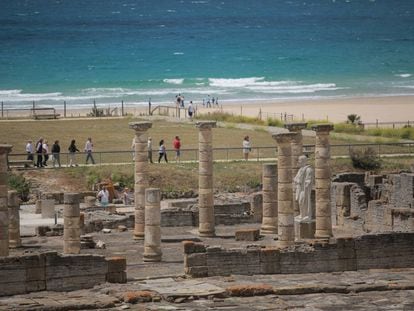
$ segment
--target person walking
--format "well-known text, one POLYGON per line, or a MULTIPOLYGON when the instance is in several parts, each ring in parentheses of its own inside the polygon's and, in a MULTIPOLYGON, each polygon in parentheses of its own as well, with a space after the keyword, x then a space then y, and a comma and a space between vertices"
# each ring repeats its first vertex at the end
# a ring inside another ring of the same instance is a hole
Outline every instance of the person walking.
POLYGON ((95 162, 92 154, 93 150, 93 146, 92 139, 89 137, 86 142, 85 145, 84 151, 87 153, 86 159, 86 163, 84 164, 88 164, 89 159, 91 159, 93 165, 95 162))
POLYGON ((70 154, 70 161, 69 166, 72 167, 75 165, 76 166, 78 166, 78 164, 76 164, 76 158, 75 156, 76 152, 79 152, 75 144, 77 142, 73 139, 71 142, 69 148, 68 146, 68 150, 70 154))
POLYGON ((56 163, 57 163, 60 169, 61 165, 60 158, 60 147, 59 142, 57 139, 52 146, 52 151, 51 149, 52 155, 52 164, 55 169, 56 163))
POLYGON ((43 167, 43 138, 41 137, 36 144, 36 147, 37 161, 35 166, 39 168, 42 167, 43 167))
POLYGON ((248 161, 249 155, 249 154, 251 151, 251 143, 249 137, 250 136, 245 136, 243 142, 243 152, 245 161, 248 161))
POLYGON ((188 106, 188 115, 191 121, 192 121, 193 116, 194 112, 194 109, 192 101, 191 100, 188 106))
POLYGON ((42 151, 44 156, 43 157, 43 166, 47 166, 47 162, 49 158, 49 148, 48 141, 46 140, 44 140, 42 147, 43 150, 42 151))
POLYGON ((160 163, 161 159, 164 157, 166 163, 168 163, 166 149, 164 144, 164 140, 161 140, 159 143, 159 152, 158 152, 159 154, 158 163, 160 163))
POLYGON ((153 163, 152 154, 152 138, 150 137, 148 137, 147 146, 148 157, 148 161, 151 163, 153 163))
POLYGON ((100 201, 101 206, 105 208, 108 206, 109 200, 109 191, 108 191, 106 186, 103 186, 101 190, 99 192, 97 196, 99 201, 100 201))
MULTIPOLYGON (((28 140, 28 141, 25 148, 27 155, 27 159, 28 161, 32 161, 33 163, 34 157, 33 152, 34 154, 34 149, 33 147, 32 140, 28 140)), ((27 163, 25 166, 26 167, 28 167, 27 163)))
POLYGON ((180 162, 180 154, 181 142, 179 136, 175 136, 175 139, 173 141, 173 147, 175 151, 175 160, 176 162, 180 162))

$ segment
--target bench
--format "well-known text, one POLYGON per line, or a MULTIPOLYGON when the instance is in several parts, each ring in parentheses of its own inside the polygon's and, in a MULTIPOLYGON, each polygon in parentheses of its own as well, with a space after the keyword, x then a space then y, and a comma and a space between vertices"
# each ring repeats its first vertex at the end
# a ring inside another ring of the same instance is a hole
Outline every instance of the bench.
POLYGON ((9 168, 14 167, 21 167, 19 168, 31 166, 33 165, 33 161, 31 160, 9 160, 8 162, 8 166, 9 168))
POLYGON ((56 119, 61 115, 59 114, 54 113, 52 114, 34 114, 33 117, 35 120, 46 119, 56 119))

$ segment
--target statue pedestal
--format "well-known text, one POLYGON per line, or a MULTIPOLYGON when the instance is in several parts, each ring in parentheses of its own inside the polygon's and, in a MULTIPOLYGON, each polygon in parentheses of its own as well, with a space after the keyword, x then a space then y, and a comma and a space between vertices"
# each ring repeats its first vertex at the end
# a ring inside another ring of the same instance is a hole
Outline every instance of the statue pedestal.
POLYGON ((304 220, 300 220, 302 219, 295 218, 294 226, 295 230, 295 235, 296 239, 313 239, 315 235, 316 226, 316 222, 314 219, 304 220))

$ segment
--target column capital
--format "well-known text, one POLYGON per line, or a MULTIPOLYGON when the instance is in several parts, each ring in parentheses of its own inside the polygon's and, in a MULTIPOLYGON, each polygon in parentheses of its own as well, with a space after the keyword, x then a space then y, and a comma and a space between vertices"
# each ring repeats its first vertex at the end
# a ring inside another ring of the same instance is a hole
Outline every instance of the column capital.
POLYGON ((328 124, 316 124, 312 126, 312 130, 317 131, 315 132, 319 133, 323 132, 328 133, 334 129, 334 125, 332 124, 326 123, 328 124))
POLYGON ((287 133, 283 133, 273 134, 272 137, 275 141, 276 139, 277 144, 291 143, 292 140, 296 137, 297 133, 293 132, 289 132, 287 133))
POLYGON ((284 128, 288 129, 291 132, 300 132, 301 130, 306 128, 308 123, 304 122, 299 122, 297 123, 288 123, 284 124, 284 128))
POLYGON ((146 121, 141 121, 139 122, 131 122, 128 124, 130 129, 132 129, 136 131, 140 131, 142 132, 146 131, 150 128, 152 127, 152 122, 146 121))
POLYGON ((197 121, 199 122, 195 122, 197 123, 195 124, 197 128, 202 129, 209 129, 214 128, 216 127, 216 123, 218 123, 215 121, 197 121))
POLYGON ((13 146, 12 145, 4 144, 0 144, 0 154, 5 154, 6 152, 6 154, 11 152, 13 146))

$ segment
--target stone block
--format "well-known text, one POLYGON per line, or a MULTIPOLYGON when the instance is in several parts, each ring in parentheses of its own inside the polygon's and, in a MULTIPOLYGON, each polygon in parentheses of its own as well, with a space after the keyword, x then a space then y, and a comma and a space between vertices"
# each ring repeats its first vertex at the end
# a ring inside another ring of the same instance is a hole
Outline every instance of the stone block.
POLYGON ((295 220, 295 225, 294 223, 295 229, 295 235, 296 239, 313 239, 315 236, 316 225, 316 221, 314 220, 308 220, 304 221, 296 219, 295 220))
POLYGON ((207 262, 207 258, 206 253, 195 253, 193 254, 189 254, 184 256, 184 267, 205 266, 206 266, 207 262))
POLYGON ((184 252, 185 254, 200 253, 204 253, 206 252, 206 248, 204 244, 192 242, 193 241, 183 241, 182 243, 184 248, 184 252))
POLYGON ((70 291, 82 289, 91 288, 98 284, 105 283, 106 281, 106 273, 102 274, 79 276, 75 276, 47 279, 46 286, 46 290, 51 291, 70 291))
POLYGON ((106 259, 108 267, 108 273, 125 271, 126 269, 126 258, 124 257, 110 257, 106 259))
POLYGON ((198 266, 196 267, 191 267, 185 268, 185 273, 191 276, 196 278, 199 277, 207 277, 209 274, 208 267, 204 266, 198 266))
POLYGON ((41 200, 41 212, 42 218, 54 218, 55 216, 55 203, 54 199, 44 199, 46 200, 41 200))
POLYGON ((235 233, 235 237, 236 241, 255 241, 259 240, 260 236, 260 230, 258 229, 244 229, 240 230, 237 230, 235 233))
POLYGON ((120 271, 122 272, 108 272, 106 275, 106 281, 110 283, 127 283, 127 275, 125 271, 120 271))

